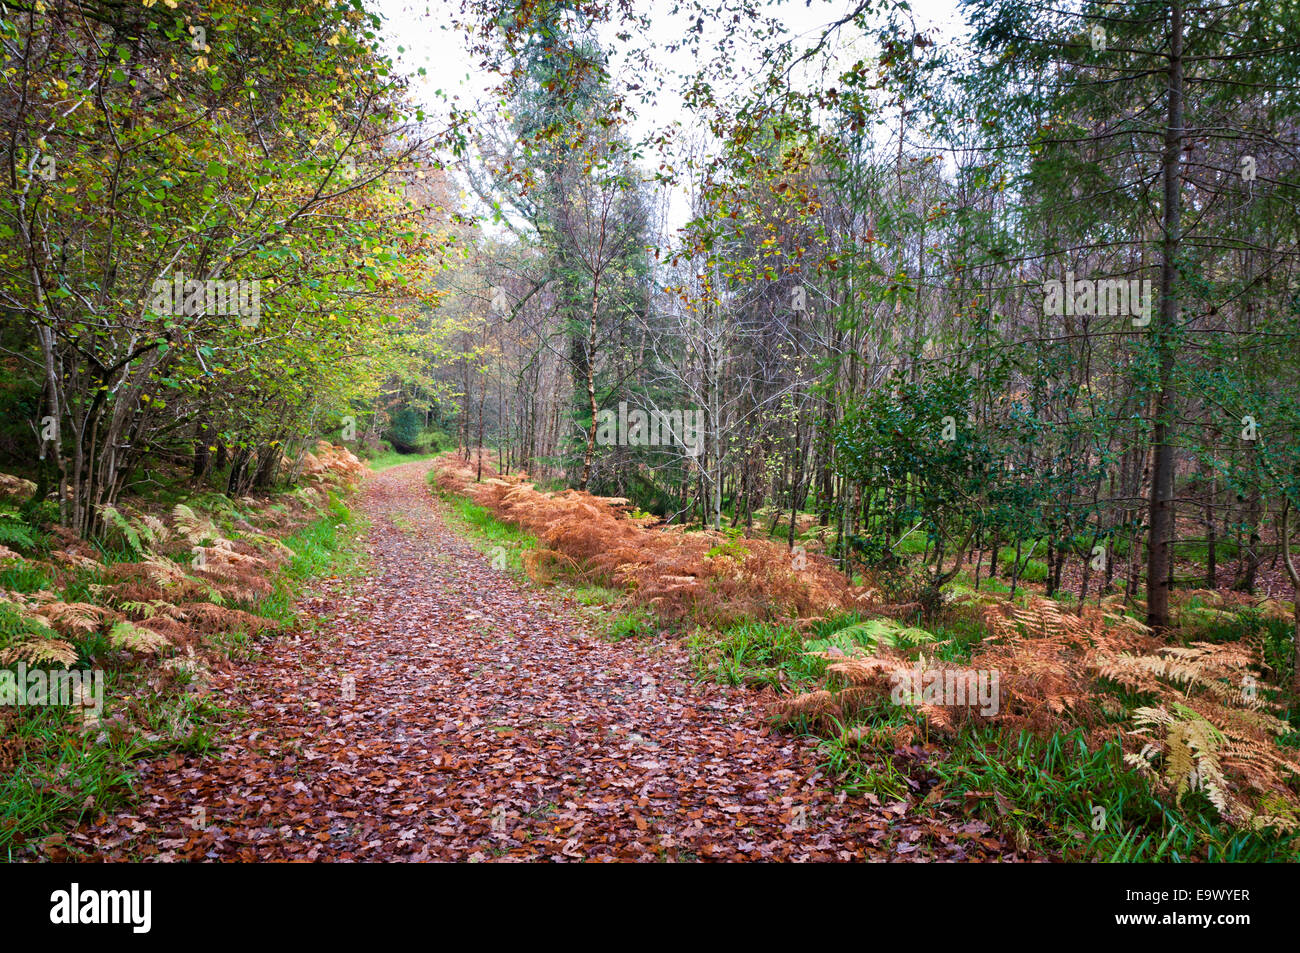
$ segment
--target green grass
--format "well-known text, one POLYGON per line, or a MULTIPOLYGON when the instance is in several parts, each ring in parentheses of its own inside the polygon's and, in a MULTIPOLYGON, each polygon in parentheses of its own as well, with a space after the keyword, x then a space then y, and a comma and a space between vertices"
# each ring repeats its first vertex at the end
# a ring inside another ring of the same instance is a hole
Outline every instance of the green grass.
MULTIPOLYGON (((719 629, 698 628, 688 634, 685 640, 696 676, 725 684, 758 687, 768 685, 804 690, 817 685, 825 674, 826 660, 810 656, 809 652, 837 648, 847 653, 857 648, 872 649, 880 638, 909 645, 914 635, 920 634, 932 655, 942 649, 908 623, 896 623, 891 620, 873 620, 855 613, 842 613, 813 623, 803 636, 792 626, 768 622, 744 621, 719 629)), ((977 641, 975 631, 949 632, 936 628, 931 633, 938 640, 959 636, 966 642, 977 641)))
POLYGON ((1112 741, 1090 749, 1081 733, 1059 734, 1044 740, 1025 734, 1013 738, 992 728, 962 732, 946 758, 933 762, 933 769, 943 783, 945 796, 959 804, 974 800, 983 818, 1010 840, 1061 855, 1068 860, 1123 862, 1171 862, 1196 860, 1212 862, 1297 860, 1300 836, 1244 833, 1220 821, 1208 801, 1199 792, 1186 796, 1180 809, 1155 798, 1146 780, 1123 763, 1119 745, 1112 741))
POLYGON ((441 452, 436 452, 405 454, 393 450, 389 450, 366 459, 366 462, 372 471, 381 472, 398 465, 428 460, 438 457, 441 452))
POLYGON ((697 676, 730 685, 749 685, 758 689, 764 685, 781 686, 809 686, 821 677, 827 662, 806 655, 803 638, 793 627, 761 622, 742 622, 720 630, 697 628, 686 637, 685 643, 697 676))
POLYGON ((898 556, 911 555, 920 555, 926 551, 928 543, 926 535, 919 531, 911 534, 896 542, 892 547, 892 551, 898 556))
POLYGON ((40 568, 25 561, 19 561, 15 563, 10 563, 0 568, 0 589, 7 589, 27 593, 49 588, 52 584, 52 580, 40 568))
MULTIPOLYGON (((5 741, 23 746, 13 770, 0 777, 0 856, 9 861, 15 860, 15 849, 30 839, 52 833, 61 827, 74 825, 87 815, 100 810, 111 810, 126 802, 132 771, 129 761, 136 752, 132 746, 95 741, 80 734, 81 713, 75 709, 52 706, 18 710, 12 715, 6 713, 5 741)), ((106 697, 116 687, 111 681, 104 688, 106 697)))
POLYGON ((306 581, 317 577, 357 575, 366 564, 359 545, 367 524, 356 518, 340 500, 331 495, 326 513, 281 541, 293 551, 293 556, 274 582, 274 590, 251 607, 252 612, 286 625, 295 619, 293 605, 306 581))
POLYGON ((840 789, 854 796, 871 794, 882 800, 895 801, 904 798, 909 790, 904 772, 900 771, 887 751, 874 753, 854 740, 839 725, 839 731, 827 738, 822 738, 819 746, 820 768, 840 789))
POLYGON ((611 641, 621 641, 627 639, 645 638, 655 635, 659 630, 658 622, 653 613, 646 609, 637 607, 617 609, 609 613, 604 620, 601 629, 602 636, 611 641))
POLYGON ((1032 558, 1026 561, 1018 577, 1018 582, 1043 583, 1048 580, 1048 567, 1046 561, 1032 558))
POLYGON ((988 634, 982 623, 973 617, 948 613, 930 627, 936 638, 936 642, 932 649, 927 648, 927 652, 939 660, 965 664, 969 660, 974 649, 988 634))
MULTIPOLYGON (((1009 595, 1011 591, 1010 583, 998 578, 989 579, 986 575, 982 575, 980 579, 980 591, 985 592, 1002 595, 1009 595)), ((964 580, 960 580, 973 588, 974 582, 974 578, 973 574, 964 574, 964 580)))
POLYGON ((569 594, 579 603, 586 606, 601 606, 617 604, 623 600, 625 594, 619 590, 597 585, 584 584, 571 587, 569 594))
MULTIPOLYGON (((1209 558, 1209 543, 1203 541, 1179 543, 1176 547, 1176 555, 1179 560, 1184 560, 1202 566, 1208 566, 1209 558)), ((1216 562, 1221 572, 1225 566, 1230 568, 1230 564, 1236 561, 1240 555, 1240 548, 1234 540, 1230 539, 1216 541, 1216 562)))
POLYGON ((331 497, 327 513, 283 540, 294 554, 283 574, 291 580, 302 581, 325 574, 340 574, 344 571, 358 569, 359 552, 356 544, 365 528, 342 502, 331 497))
MULTIPOLYGON (((537 539, 523 530, 498 520, 491 511, 458 494, 439 493, 434 486, 434 491, 446 505, 445 517, 452 526, 460 530, 470 543, 490 557, 499 568, 504 568, 519 577, 526 577, 522 559, 524 552, 537 546, 537 539)), ((435 474, 430 472, 428 482, 433 485, 435 474)))

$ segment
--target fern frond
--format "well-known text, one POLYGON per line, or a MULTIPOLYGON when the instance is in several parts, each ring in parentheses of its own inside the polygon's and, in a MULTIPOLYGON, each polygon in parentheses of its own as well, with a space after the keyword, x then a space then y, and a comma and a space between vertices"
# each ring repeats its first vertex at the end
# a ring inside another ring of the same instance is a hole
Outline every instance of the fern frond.
POLYGON ((199 514, 191 507, 183 503, 175 505, 172 511, 172 518, 177 530, 189 543, 196 545, 209 541, 215 544, 225 542, 223 535, 211 520, 199 514))
POLYGON ((152 630, 138 626, 126 619, 115 624, 109 632, 108 641, 112 647, 147 653, 156 652, 171 646, 171 642, 164 636, 152 630))
POLYGON ((56 663, 69 667, 77 661, 77 652, 71 643, 57 638, 29 638, 18 642, 0 651, 0 665, 8 665, 23 661, 36 665, 56 663))

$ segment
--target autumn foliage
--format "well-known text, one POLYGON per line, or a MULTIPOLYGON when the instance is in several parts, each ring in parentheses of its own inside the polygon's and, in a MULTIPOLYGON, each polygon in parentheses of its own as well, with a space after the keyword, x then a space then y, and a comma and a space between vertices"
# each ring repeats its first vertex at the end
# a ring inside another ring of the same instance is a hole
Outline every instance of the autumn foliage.
MULTIPOLYGON (((351 452, 322 441, 304 460, 303 476, 308 482, 273 507, 250 496, 237 501, 247 511, 258 510, 255 525, 240 517, 237 533, 218 528, 216 517, 184 503, 160 513, 105 506, 100 508, 108 536, 136 558, 106 563, 97 549, 65 528, 50 528, 55 544, 45 559, 26 559, 25 565, 45 572, 55 586, 30 593, 0 590, 0 601, 22 630, 0 641, 0 666, 24 660, 32 664, 75 664, 77 641, 102 629, 111 648, 142 658, 203 649, 205 637, 235 631, 251 634, 276 627, 277 623, 234 606, 251 603, 271 593, 273 573, 294 554, 277 538, 318 517, 330 489, 354 486, 365 468, 351 452), (86 573, 94 580, 87 585, 94 601, 68 602, 58 593, 86 573)), ((0 563, 18 556, 0 552, 0 563)))
POLYGON ((1300 829, 1300 756, 1279 742, 1291 729, 1277 714, 1283 709, 1277 687, 1268 683, 1258 649, 1244 642, 1165 644, 1139 621, 1101 606, 1071 612, 1052 600, 1034 597, 1024 605, 997 599, 982 609, 988 635, 963 666, 926 657, 923 651, 879 647, 858 653, 816 653, 829 660, 827 687, 774 701, 770 710, 777 721, 837 725, 889 698, 897 680, 919 667, 938 675, 978 671, 998 674, 999 697, 996 713, 982 712, 974 699, 959 705, 917 704, 917 716, 926 729, 948 734, 977 723, 1042 737, 1082 729, 1091 747, 1119 740, 1129 766, 1151 777, 1154 789, 1179 804, 1190 791, 1202 791, 1224 820, 1242 828, 1300 829))
POLYGON ((536 536, 541 546, 525 555, 525 567, 535 579, 547 580, 563 570, 593 582, 626 589, 634 603, 648 607, 665 620, 720 625, 747 619, 806 619, 867 606, 871 598, 866 591, 852 587, 826 558, 818 554, 795 552, 776 542, 753 538, 735 539, 719 532, 659 524, 657 517, 633 515, 628 501, 571 489, 555 492, 541 491, 523 475, 491 475, 477 483, 478 464, 451 456, 438 460, 436 482, 442 490, 467 495, 503 521, 536 536))

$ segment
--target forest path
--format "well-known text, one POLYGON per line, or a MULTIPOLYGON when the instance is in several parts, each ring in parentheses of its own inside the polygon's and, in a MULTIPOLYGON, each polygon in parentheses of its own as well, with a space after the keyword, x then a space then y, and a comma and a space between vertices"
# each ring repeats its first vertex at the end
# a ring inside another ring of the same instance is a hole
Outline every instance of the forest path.
POLYGON ((369 477, 357 505, 372 522, 367 543, 374 562, 364 579, 324 581, 300 606, 302 616, 320 618, 314 633, 268 640, 261 659, 217 674, 211 686, 219 703, 242 710, 207 756, 176 754, 145 765, 136 806, 70 838, 103 859, 339 860, 984 859, 1004 853, 979 822, 940 824, 898 804, 840 796, 818 772, 815 741, 766 732, 751 692, 695 682, 675 641, 609 643, 590 633, 573 603, 503 572, 447 526, 425 480, 430 462, 401 465, 369 477))

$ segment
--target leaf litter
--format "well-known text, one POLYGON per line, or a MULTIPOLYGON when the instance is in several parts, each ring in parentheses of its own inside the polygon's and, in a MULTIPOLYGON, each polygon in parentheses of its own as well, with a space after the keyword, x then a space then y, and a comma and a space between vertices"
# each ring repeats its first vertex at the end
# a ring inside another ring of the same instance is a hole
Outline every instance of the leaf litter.
POLYGON ((370 523, 371 570, 363 580, 325 580, 298 606, 300 617, 318 617, 319 625, 265 642, 262 657, 215 674, 211 689, 222 706, 240 712, 207 755, 179 754, 141 764, 132 810, 90 821, 65 839, 68 859, 161 861, 374 861, 1013 860, 1017 854, 979 821, 908 801, 886 802, 839 793, 819 771, 816 739, 774 733, 763 720, 761 701, 743 689, 696 682, 676 642, 607 642, 592 634, 573 600, 509 576, 448 527, 425 485, 426 462, 374 473, 357 501, 370 523))

